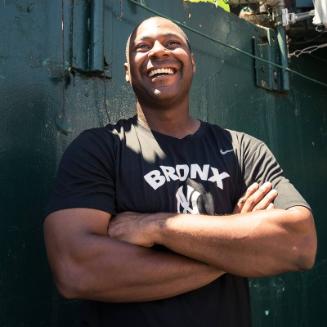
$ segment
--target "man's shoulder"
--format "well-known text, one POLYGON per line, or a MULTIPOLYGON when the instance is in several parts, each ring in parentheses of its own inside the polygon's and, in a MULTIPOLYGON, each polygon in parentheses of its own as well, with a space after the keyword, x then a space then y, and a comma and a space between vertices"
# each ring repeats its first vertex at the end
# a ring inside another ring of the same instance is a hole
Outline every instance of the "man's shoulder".
POLYGON ((120 119, 115 122, 111 123, 108 123, 107 125, 100 127, 96 127, 84 130, 82 133, 93 133, 97 134, 106 133, 112 133, 114 134, 122 130, 129 130, 132 126, 136 124, 137 118, 136 120, 136 116, 133 116, 129 118, 124 118, 120 119))
POLYGON ((135 116, 127 119, 121 119, 114 123, 108 123, 106 126, 90 128, 83 131, 77 136, 73 142, 78 143, 87 143, 91 142, 109 143, 113 142, 116 137, 120 135, 129 131, 135 123, 135 116))
POLYGON ((120 145, 125 143, 121 141, 132 127, 136 118, 133 117, 132 118, 119 120, 115 123, 110 123, 105 126, 87 129, 83 131, 75 138, 72 141, 65 150, 62 157, 61 163, 71 165, 72 162, 80 166, 85 166, 85 164, 91 162, 95 164, 106 163, 106 165, 115 161, 116 155, 120 145))
POLYGON ((122 131, 125 132, 129 131, 133 126, 137 125, 137 117, 136 115, 128 118, 124 118, 120 119, 114 123, 110 123, 104 127, 104 129, 114 134, 116 134, 122 132, 122 131))
POLYGON ((204 123, 209 131, 215 135, 215 137, 225 141, 233 145, 234 148, 254 146, 254 147, 264 142, 261 140, 245 132, 222 127, 216 124, 211 123, 207 122, 204 122, 204 123))

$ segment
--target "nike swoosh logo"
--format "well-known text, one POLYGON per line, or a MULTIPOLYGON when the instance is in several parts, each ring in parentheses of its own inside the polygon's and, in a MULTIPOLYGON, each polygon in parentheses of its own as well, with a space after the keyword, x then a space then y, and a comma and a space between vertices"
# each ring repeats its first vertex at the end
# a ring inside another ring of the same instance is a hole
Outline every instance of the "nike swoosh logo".
POLYGON ((224 150, 220 149, 220 153, 223 155, 225 155, 226 154, 235 151, 232 149, 224 150))

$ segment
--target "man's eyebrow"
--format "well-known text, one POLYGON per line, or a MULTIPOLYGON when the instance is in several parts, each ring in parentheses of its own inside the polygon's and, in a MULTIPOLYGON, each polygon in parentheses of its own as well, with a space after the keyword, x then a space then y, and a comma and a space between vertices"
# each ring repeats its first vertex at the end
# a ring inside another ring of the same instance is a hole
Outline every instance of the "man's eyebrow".
MULTIPOLYGON (((175 37, 179 39, 183 40, 187 42, 187 40, 184 36, 173 33, 165 33, 167 34, 162 34, 159 36, 166 37, 175 37)), ((134 42, 149 40, 153 39, 154 38, 150 36, 146 36, 146 35, 140 38, 141 39, 136 39, 134 42)))

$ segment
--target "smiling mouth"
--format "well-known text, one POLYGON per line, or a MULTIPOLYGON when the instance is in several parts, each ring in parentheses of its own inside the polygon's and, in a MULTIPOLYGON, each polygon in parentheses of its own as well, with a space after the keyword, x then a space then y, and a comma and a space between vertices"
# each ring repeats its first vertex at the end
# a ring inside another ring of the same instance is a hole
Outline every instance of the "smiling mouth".
POLYGON ((152 78, 162 76, 173 75, 175 74, 175 70, 171 68, 157 68, 159 69, 155 69, 151 70, 148 74, 148 77, 152 78))

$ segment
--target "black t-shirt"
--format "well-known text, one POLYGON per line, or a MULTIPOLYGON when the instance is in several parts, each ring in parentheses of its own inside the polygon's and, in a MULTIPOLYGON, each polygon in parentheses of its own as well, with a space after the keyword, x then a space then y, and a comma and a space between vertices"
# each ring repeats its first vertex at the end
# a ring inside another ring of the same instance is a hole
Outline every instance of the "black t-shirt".
MULTIPOLYGON (((180 212, 192 214, 200 213, 221 215, 231 213, 237 201, 249 185, 255 182, 261 183, 269 180, 278 193, 275 203, 276 208, 286 209, 296 205, 309 206, 288 180, 283 176, 283 172, 271 152, 264 143, 246 134, 223 129, 215 125, 203 122, 197 132, 180 139, 149 130, 134 117, 127 120, 121 120, 117 124, 85 131, 68 147, 61 161, 54 193, 49 203, 47 213, 66 208, 94 208, 114 214, 125 211, 148 212, 180 212)), ((111 303, 88 302, 89 313, 86 326, 149 326, 153 327, 166 326, 205 326, 244 327, 250 325, 250 311, 247 279, 229 274, 226 274, 206 286, 172 298, 150 302, 117 304, 111 303)))

